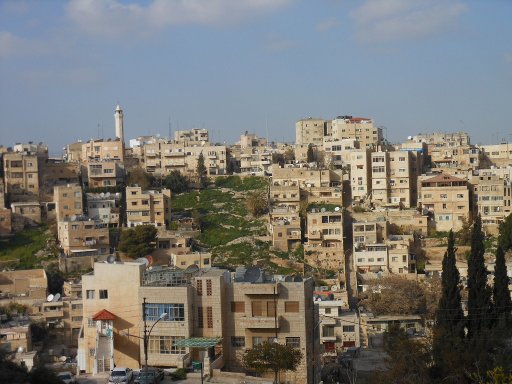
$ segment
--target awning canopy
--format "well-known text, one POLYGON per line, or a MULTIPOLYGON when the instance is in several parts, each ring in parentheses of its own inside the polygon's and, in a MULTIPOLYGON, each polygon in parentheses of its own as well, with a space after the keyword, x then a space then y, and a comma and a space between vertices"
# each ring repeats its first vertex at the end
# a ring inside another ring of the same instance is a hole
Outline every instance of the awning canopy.
POLYGON ((93 318, 94 321, 103 320, 115 320, 116 318, 116 316, 107 310, 105 309, 102 310, 94 315, 93 318))
POLYGON ((211 338, 205 337, 194 337, 186 339, 179 339, 174 341, 173 346, 177 347, 196 348, 209 348, 214 346, 218 344, 222 341, 222 337, 215 337, 211 338))

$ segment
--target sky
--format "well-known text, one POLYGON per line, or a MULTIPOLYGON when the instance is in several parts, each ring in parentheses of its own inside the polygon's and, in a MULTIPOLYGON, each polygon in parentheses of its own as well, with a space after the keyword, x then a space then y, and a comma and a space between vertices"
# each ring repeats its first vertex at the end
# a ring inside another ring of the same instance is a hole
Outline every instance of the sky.
POLYGON ((207 128, 213 142, 234 143, 246 131, 277 141, 294 142, 295 122, 307 116, 332 119, 341 114, 372 118, 390 141, 399 142, 416 133, 467 131, 476 145, 512 139, 512 124, 509 117, 512 98, 512 1, 504 0, 142 0, 46 0, 42 1, 0 0, 0 144, 10 146, 17 142, 40 141, 48 144, 52 153, 60 153, 64 145, 82 139, 114 137, 114 108, 119 103, 124 111, 125 139, 151 134, 166 136, 178 129, 207 128))

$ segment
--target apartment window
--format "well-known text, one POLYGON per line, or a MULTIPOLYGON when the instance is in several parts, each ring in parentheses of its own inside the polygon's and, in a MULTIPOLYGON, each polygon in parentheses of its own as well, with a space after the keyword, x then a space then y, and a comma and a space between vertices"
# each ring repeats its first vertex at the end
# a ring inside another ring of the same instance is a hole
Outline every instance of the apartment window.
POLYGON ((90 357, 94 357, 95 355, 95 350, 96 352, 95 348, 90 348, 89 351, 89 355, 90 357))
POLYGON ((275 308, 276 302, 274 301, 268 301, 267 304, 267 317, 274 317, 276 314, 276 306, 275 308))
POLYGON ((394 262, 398 262, 398 257, 392 257, 392 261, 394 262))
POLYGON ((368 258, 368 262, 374 262, 374 258, 368 258))
POLYGON ((86 319, 88 320, 88 326, 89 328, 93 328, 96 327, 96 321, 95 321, 91 318, 86 319))
POLYGON ((208 306, 207 309, 207 328, 213 328, 213 308, 210 306, 208 306))
POLYGON ((252 316, 263 316, 262 303, 261 301, 254 301, 250 304, 252 304, 252 316))
POLYGON ((295 348, 300 348, 300 337, 286 337, 286 345, 295 348))
POLYGON ((202 280, 197 280, 196 285, 197 294, 198 296, 202 296, 203 293, 202 280))
POLYGON ((99 290, 99 298, 102 299, 108 299, 108 290, 99 290))
POLYGON ((331 314, 331 308, 325 308, 324 311, 325 314, 331 314))
POLYGON ((383 262, 384 260, 384 258, 377 258, 377 262, 383 262))
POLYGON ((354 325, 344 325, 343 328, 343 332, 355 332, 355 328, 354 325))
POLYGON ((335 336, 335 332, 334 326, 324 326, 322 330, 322 337, 333 337, 335 336))
POLYGON ((94 296, 95 291, 93 290, 86 290, 86 298, 89 299, 94 299, 95 294, 94 296))
POLYGON ((207 279, 206 282, 207 296, 212 296, 212 283, 211 279, 207 279))
POLYGON ((202 328, 204 327, 203 322, 204 324, 203 313, 203 307, 200 306, 197 308, 198 312, 197 320, 198 322, 198 328, 202 328))
POLYGON ((162 321, 185 321, 185 309, 184 304, 180 303, 147 303, 146 306, 146 315, 148 321, 157 321, 162 313, 167 313, 167 315, 162 321))
POLYGON ((402 260, 403 258, 403 262, 407 262, 407 255, 403 255, 402 260))
POLYGON ((236 313, 244 313, 245 311, 245 302, 231 302, 231 312, 236 313))
POLYGON ((153 354, 185 354, 186 352, 185 347, 176 347, 175 342, 180 339, 184 339, 184 337, 172 336, 150 336, 148 340, 148 353, 153 354))
POLYGON ((232 336, 231 339, 231 343, 232 347, 245 347, 245 337, 243 336, 232 336))
POLYGON ((263 339, 262 337, 258 337, 254 336, 253 338, 252 336, 252 346, 254 347, 262 344, 263 343, 263 339))
POLYGON ((82 321, 82 316, 73 316, 72 319, 72 321, 77 322, 82 321))
POLYGON ((447 194, 440 194, 440 198, 447 199, 447 194))
POLYGON ((298 313, 299 311, 299 302, 297 301, 286 301, 285 304, 285 312, 290 313, 298 313))
POLYGON ((357 261, 359 263, 363 263, 365 259, 363 258, 358 258, 357 261))
POLYGON ((457 198, 464 198, 464 195, 462 194, 457 194, 457 198))

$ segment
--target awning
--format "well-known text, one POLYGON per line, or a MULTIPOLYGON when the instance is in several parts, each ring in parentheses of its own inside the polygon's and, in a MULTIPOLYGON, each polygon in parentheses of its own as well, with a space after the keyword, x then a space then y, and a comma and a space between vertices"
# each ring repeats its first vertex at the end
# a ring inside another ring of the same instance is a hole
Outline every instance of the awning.
POLYGON ((94 321, 103 320, 115 320, 116 318, 116 316, 107 310, 105 309, 102 310, 94 315, 93 318, 94 321))
POLYGON ((222 337, 215 337, 211 338, 205 337, 192 337, 194 338, 183 339, 179 339, 174 341, 173 346, 177 347, 196 348, 209 348, 214 346, 218 344, 222 341, 222 337))

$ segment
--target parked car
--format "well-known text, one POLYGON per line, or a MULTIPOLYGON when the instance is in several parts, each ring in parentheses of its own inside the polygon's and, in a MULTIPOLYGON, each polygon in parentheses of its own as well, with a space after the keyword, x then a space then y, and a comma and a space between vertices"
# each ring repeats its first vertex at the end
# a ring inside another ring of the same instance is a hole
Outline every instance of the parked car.
POLYGON ((141 384, 158 383, 164 379, 164 371, 161 369, 153 367, 148 367, 148 373, 147 378, 146 380, 145 370, 143 367, 140 371, 134 372, 134 384, 141 384))
POLYGON ((65 372, 61 372, 57 373, 57 377, 65 384, 76 384, 77 382, 74 377, 72 373, 67 371, 63 371, 65 372))
POLYGON ((132 383, 133 374, 132 370, 128 368, 120 367, 119 368, 115 368, 112 370, 108 380, 108 384, 132 383))

